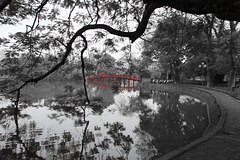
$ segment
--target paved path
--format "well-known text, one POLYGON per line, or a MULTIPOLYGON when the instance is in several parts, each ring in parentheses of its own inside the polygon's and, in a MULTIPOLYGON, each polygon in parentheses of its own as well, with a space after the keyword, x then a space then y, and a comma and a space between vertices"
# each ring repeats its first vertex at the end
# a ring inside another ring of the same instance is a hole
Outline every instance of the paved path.
POLYGON ((201 89, 209 92, 217 99, 218 103, 223 103, 221 104, 225 107, 227 114, 226 121, 222 130, 221 130, 215 135, 208 140, 202 143, 182 154, 172 159, 175 160, 240 160, 240 102, 237 100, 221 92, 211 90, 207 89, 201 89))

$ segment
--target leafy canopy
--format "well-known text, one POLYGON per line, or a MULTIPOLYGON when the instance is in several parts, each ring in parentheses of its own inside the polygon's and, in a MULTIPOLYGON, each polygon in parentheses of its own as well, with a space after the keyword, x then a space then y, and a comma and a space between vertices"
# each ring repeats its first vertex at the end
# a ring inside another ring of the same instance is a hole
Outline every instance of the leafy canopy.
MULTIPOLYGON (((239 4, 240 0, 225 0, 221 1, 215 0, 211 1, 173 0, 128 0, 80 0, 21 0, 4 0, 0 2, 0 20, 1 24, 17 24, 21 22, 25 19, 33 19, 32 24, 26 26, 26 33, 17 33, 10 37, 14 44, 6 51, 10 58, 15 58, 19 55, 26 55, 27 62, 18 68, 20 72, 28 63, 34 66, 39 63, 41 58, 46 55, 54 53, 57 61, 48 71, 34 75, 28 75, 35 67, 31 67, 26 73, 28 78, 17 90, 20 91, 20 89, 29 83, 35 83, 47 77, 57 70, 63 65, 68 62, 70 56, 80 55, 82 61, 83 75, 84 73, 84 67, 83 54, 89 45, 94 44, 94 39, 87 39, 85 36, 85 31, 98 29, 95 35, 102 39, 106 34, 103 30, 115 35, 128 38, 133 42, 145 32, 149 19, 155 9, 166 6, 190 13, 199 14, 214 13, 219 17, 223 19, 239 20, 239 4)), ((111 46, 114 44, 109 38, 104 44, 111 46)), ((7 44, 9 41, 1 38, 1 43, 7 44)))

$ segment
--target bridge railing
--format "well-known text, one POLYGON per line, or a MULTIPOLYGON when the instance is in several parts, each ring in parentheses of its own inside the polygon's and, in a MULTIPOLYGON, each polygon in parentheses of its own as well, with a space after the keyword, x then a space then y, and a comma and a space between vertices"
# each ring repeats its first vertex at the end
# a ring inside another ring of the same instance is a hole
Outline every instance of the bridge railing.
POLYGON ((91 76, 87 78, 88 80, 92 79, 105 78, 122 78, 131 80, 138 81, 140 82, 141 80, 141 78, 136 76, 122 75, 117 74, 113 75, 103 74, 99 74, 97 75, 91 76))

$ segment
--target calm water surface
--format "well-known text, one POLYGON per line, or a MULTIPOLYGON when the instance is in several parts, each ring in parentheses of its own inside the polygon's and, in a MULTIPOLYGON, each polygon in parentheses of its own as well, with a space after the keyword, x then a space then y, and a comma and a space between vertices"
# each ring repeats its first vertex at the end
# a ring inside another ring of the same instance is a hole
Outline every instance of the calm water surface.
POLYGON ((15 107, 7 100, 3 96, 0 105, 0 152, 1 158, 20 158, 25 159, 31 155, 36 157, 46 159, 79 159, 83 143, 85 144, 83 149, 84 159, 98 159, 102 160, 125 159, 133 160, 138 159, 150 159, 165 154, 194 140, 202 136, 208 124, 208 118, 205 104, 199 100, 190 96, 172 93, 155 91, 144 91, 136 90, 132 91, 116 90, 103 90, 98 87, 94 87, 88 86, 89 96, 92 101, 90 106, 82 106, 81 104, 83 95, 81 91, 72 91, 71 87, 65 88, 66 93, 58 96, 46 98, 33 102, 29 99, 22 102, 19 108, 19 112, 15 112, 15 107), (85 140, 82 139, 85 132, 85 140), (89 125, 86 124, 89 120, 89 125))

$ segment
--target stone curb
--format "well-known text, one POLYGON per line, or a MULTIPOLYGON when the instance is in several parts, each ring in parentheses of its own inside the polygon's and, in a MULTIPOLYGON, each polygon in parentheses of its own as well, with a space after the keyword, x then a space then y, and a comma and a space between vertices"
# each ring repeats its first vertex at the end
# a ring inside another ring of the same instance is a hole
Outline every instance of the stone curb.
POLYGON ((230 92, 226 90, 212 87, 202 86, 197 85, 185 84, 181 84, 181 86, 185 86, 184 85, 191 87, 200 89, 204 89, 216 91, 223 93, 237 100, 238 101, 240 101, 240 98, 236 97, 230 92))
MULTIPOLYGON (((206 141, 212 137, 214 135, 221 129, 223 128, 225 120, 226 120, 227 113, 226 110, 220 101, 218 97, 213 96, 210 92, 206 90, 208 89, 203 89, 191 86, 189 86, 189 89, 194 89, 206 92, 208 93, 214 97, 219 107, 221 114, 221 115, 216 125, 211 127, 210 127, 209 131, 208 129, 205 130, 208 130, 205 135, 204 135, 200 138, 186 145, 168 153, 158 158, 154 158, 157 160, 169 160, 181 154, 198 145, 206 141)), ((184 88, 184 90, 189 90, 185 88, 184 88)), ((173 87, 172 84, 171 86, 173 87)), ((179 89, 181 89, 180 87, 179 89)), ((209 107, 208 108, 209 110, 209 107)), ((210 116, 211 118, 211 115, 210 116)))

